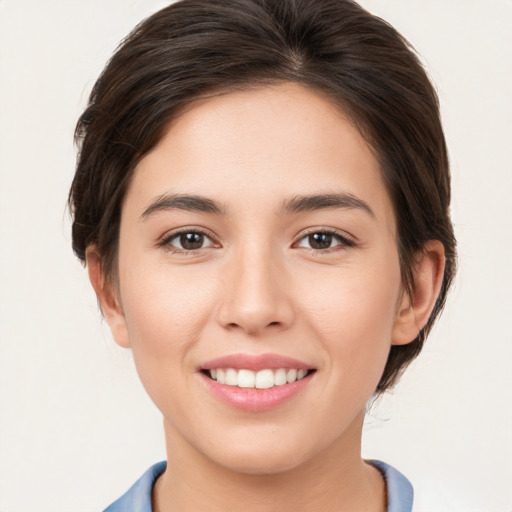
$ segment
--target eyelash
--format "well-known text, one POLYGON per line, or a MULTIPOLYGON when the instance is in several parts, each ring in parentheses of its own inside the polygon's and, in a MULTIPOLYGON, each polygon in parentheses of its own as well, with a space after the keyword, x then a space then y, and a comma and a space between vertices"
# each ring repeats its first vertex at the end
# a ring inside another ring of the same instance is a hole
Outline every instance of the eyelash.
POLYGON ((323 249, 317 249, 310 247, 303 248, 310 251, 315 255, 318 254, 322 255, 333 252, 357 246, 357 242, 345 234, 342 234, 335 230, 327 228, 316 228, 302 235, 294 245, 297 246, 302 241, 313 235, 327 235, 338 241, 337 245, 323 249))
MULTIPOLYGON (((212 246, 219 244, 211 234, 201 229, 195 228, 185 228, 175 232, 171 233, 159 241, 157 245, 173 253, 189 255, 197 254, 199 252, 212 246), (209 240, 211 244, 205 247, 200 247, 196 249, 182 249, 171 245, 171 242, 184 235, 190 234, 200 235, 209 240)), ((300 247, 300 243, 304 240, 313 235, 326 235, 331 237, 338 242, 335 246, 322 249, 316 249, 312 247, 301 247, 303 248, 310 251, 314 254, 324 254, 352 247, 356 247, 357 243, 346 235, 342 234, 335 230, 324 228, 316 228, 302 235, 293 245, 293 247, 300 247)))
POLYGON ((212 246, 218 245, 213 236, 209 233, 201 229, 195 228, 183 228, 164 237, 157 245, 173 253, 188 255, 196 254, 200 251, 209 247, 212 246), (200 235, 207 239, 212 243, 206 247, 202 247, 195 249, 182 249, 171 245, 171 241, 178 239, 182 236, 190 234, 200 235))

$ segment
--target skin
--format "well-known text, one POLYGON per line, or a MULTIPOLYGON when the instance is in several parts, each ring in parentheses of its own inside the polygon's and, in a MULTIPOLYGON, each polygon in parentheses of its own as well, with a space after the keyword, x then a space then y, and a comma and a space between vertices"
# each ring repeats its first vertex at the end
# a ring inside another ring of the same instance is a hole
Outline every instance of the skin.
POLYGON ((432 240, 418 256, 413 296, 406 294, 401 284, 393 209, 375 157, 360 134, 339 109, 314 92, 293 83, 221 95, 197 102, 173 122, 164 138, 138 165, 123 205, 118 256, 118 281, 113 283, 103 275, 98 253, 91 246, 87 255, 90 276, 117 344, 131 348, 141 381, 163 415, 168 453, 168 468, 155 485, 154 510, 207 511, 255 510, 385 511, 385 487, 379 472, 360 458, 361 436, 365 407, 382 374, 391 345, 410 343, 428 319, 441 285, 444 257, 442 244, 432 240), (276 409, 259 412, 243 411, 220 401, 207 390, 199 367, 207 360, 231 354, 280 354, 304 361, 317 370, 301 392, 276 409), (289 206, 293 197, 340 193, 356 199, 356 204, 295 210, 289 206), (221 213, 162 206, 162 196, 174 197, 178 194, 200 196, 218 204, 221 213), (185 232, 206 232, 201 248, 187 251, 173 235, 183 228, 185 232), (312 248, 310 234, 335 232, 326 248, 312 248))

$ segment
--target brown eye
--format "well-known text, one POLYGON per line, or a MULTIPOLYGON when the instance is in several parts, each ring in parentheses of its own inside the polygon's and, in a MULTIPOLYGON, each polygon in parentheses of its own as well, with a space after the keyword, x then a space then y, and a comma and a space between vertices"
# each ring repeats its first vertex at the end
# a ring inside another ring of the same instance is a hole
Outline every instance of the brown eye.
POLYGON ((195 231, 189 231, 175 234, 168 239, 165 244, 178 251, 192 251, 201 249, 214 245, 211 239, 203 233, 195 231))
POLYGON ((308 242, 310 247, 314 249, 327 249, 332 246, 333 238, 332 234, 326 233, 314 233, 308 236, 308 242))
POLYGON ((193 250, 201 248, 203 244, 204 240, 204 235, 197 233, 184 233, 186 234, 181 234, 179 238, 182 248, 188 250, 193 250))
POLYGON ((352 247, 355 245, 353 241, 339 234, 328 231, 318 231, 306 235, 300 239, 297 245, 298 247, 320 251, 325 251, 336 248, 341 249, 347 247, 352 247))

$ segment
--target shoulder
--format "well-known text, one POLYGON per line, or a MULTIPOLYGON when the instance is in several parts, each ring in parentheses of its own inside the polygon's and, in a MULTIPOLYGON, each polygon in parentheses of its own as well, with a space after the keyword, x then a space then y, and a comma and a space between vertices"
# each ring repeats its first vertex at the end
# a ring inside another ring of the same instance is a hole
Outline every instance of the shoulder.
POLYGON ((166 462, 164 461, 151 466, 133 486, 122 496, 108 507, 104 512, 152 512, 151 497, 152 488, 156 480, 164 471, 166 467, 166 462))
POLYGON ((388 506, 387 512, 412 512, 413 498, 413 488, 410 482, 403 474, 393 467, 385 462, 373 460, 366 461, 376 467, 382 474, 385 480, 387 489, 388 506))

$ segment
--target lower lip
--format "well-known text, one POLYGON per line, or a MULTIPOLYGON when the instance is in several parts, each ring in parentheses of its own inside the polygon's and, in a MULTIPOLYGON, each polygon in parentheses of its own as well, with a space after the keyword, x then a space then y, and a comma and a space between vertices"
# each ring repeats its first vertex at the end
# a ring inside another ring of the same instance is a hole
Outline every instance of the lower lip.
POLYGON ((224 402, 239 409, 255 412, 270 410, 278 407, 300 393, 307 385, 314 374, 310 374, 303 378, 292 383, 288 383, 280 386, 275 386, 269 389, 243 388, 221 384, 205 375, 201 374, 206 385, 213 394, 224 402))

